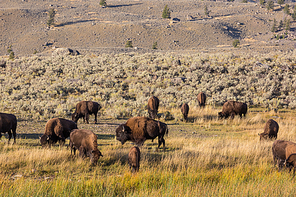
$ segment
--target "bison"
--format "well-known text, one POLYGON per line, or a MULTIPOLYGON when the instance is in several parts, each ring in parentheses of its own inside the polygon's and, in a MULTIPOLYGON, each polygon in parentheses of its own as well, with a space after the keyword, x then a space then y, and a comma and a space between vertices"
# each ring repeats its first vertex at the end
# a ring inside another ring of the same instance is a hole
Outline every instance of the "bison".
POLYGON ((136 143, 136 144, 140 146, 144 143, 146 139, 152 139, 152 142, 157 136, 158 138, 158 144, 157 151, 161 144, 163 144, 163 151, 165 151, 165 142, 164 138, 163 138, 165 134, 168 134, 168 128, 166 124, 146 117, 134 117, 129 119, 128 119, 126 123, 124 124, 119 125, 117 129, 116 130, 116 139, 122 143, 123 144, 127 141, 131 141, 136 143))
POLYGON ((139 171, 140 163, 140 149, 136 146, 135 146, 131 148, 128 155, 128 161, 130 168, 132 172, 137 172, 139 171))
POLYGON ((274 164, 275 166, 277 163, 279 170, 280 171, 285 164, 291 169, 291 167, 294 167, 294 171, 295 173, 296 161, 296 157, 294 156, 292 156, 296 154, 296 144, 290 141, 278 140, 277 140, 273 143, 272 148, 272 149, 274 164))
POLYGON ((16 116, 12 114, 0 113, 0 140, 2 136, 1 132, 2 133, 6 133, 7 132, 9 136, 8 143, 9 143, 12 136, 13 134, 14 139, 14 143, 16 143, 16 135, 17 121, 16 116))
POLYGON ((187 121, 189 109, 189 107, 187 103, 184 103, 181 107, 181 111, 185 120, 186 121, 187 121))
POLYGON ((70 136, 70 134, 73 129, 77 129, 77 124, 74 122, 73 121, 61 118, 52 118, 54 119, 50 119, 46 124, 45 128, 45 132, 40 139, 40 142, 43 147, 47 146, 52 147, 50 146, 58 141, 59 141, 60 146, 64 145, 65 143, 65 139, 70 136))
POLYGON ((219 112, 218 114, 220 118, 228 118, 230 115, 232 119, 233 119, 235 115, 240 115, 241 119, 243 114, 245 116, 247 112, 247 104, 245 103, 234 101, 228 101, 223 104, 222 112, 219 112))
POLYGON ((92 131, 83 129, 75 129, 71 132, 70 137, 70 142, 69 146, 71 147, 71 156, 73 150, 75 156, 76 149, 77 150, 79 150, 79 156, 83 158, 88 157, 90 157, 90 160, 92 164, 96 165, 98 160, 100 157, 100 156, 104 157, 103 156, 99 150, 97 148, 97 136, 92 131))
POLYGON ((278 134, 279 127, 278 123, 272 119, 269 119, 266 123, 264 128, 264 132, 260 134, 258 134, 260 137, 260 142, 263 139, 268 139, 266 138, 274 139, 272 138, 277 139, 277 132, 278 134))
POLYGON ((149 98, 148 103, 148 113, 150 118, 155 119, 157 116, 159 104, 159 99, 157 97, 153 96, 149 98))
POLYGON ((85 123, 85 120, 88 125, 89 123, 89 115, 95 114, 95 125, 97 122, 97 114, 100 109, 101 109, 101 105, 96 102, 90 101, 80 101, 80 102, 76 104, 76 108, 75 111, 72 115, 72 119, 76 124, 78 120, 83 117, 84 118, 83 120, 85 123))
POLYGON ((202 92, 201 92, 197 95, 197 99, 200 107, 205 107, 206 99, 206 95, 202 92))

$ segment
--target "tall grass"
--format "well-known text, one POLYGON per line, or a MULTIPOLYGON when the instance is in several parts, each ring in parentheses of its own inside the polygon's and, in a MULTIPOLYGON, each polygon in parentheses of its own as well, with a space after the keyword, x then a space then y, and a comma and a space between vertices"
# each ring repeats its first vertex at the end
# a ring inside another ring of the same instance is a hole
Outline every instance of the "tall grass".
MULTIPOLYGON (((216 118, 208 118, 207 115, 214 115, 219 110, 209 106, 203 109, 193 107, 190 116, 195 121, 186 123, 179 120, 168 121, 169 129, 169 137, 165 136, 167 149, 166 153, 160 152, 155 152, 156 142, 146 141, 141 150, 141 156, 140 171, 135 174, 131 174, 127 161, 128 152, 133 144, 129 142, 123 145, 111 138, 99 139, 99 148, 103 155, 97 166, 91 166, 88 157, 84 160, 70 154, 70 150, 65 147, 60 148, 56 145, 51 149, 41 149, 37 140, 26 144, 30 139, 19 139, 15 145, 8 145, 1 141, 0 146, 0 196, 152 196, 269 196, 280 196, 285 195, 292 196, 296 194, 294 189, 295 181, 293 174, 285 170, 279 173, 273 162, 271 148, 273 141, 259 141, 258 133, 263 131, 264 123, 271 117, 276 117, 280 126, 279 135, 280 139, 296 141, 295 134, 295 120, 292 111, 280 111, 276 114, 268 112, 257 112, 261 109, 251 109, 246 118, 240 119, 236 117, 234 120, 220 120, 216 118)), ((22 130, 29 133, 25 124, 19 124, 22 130)), ((95 132, 98 126, 81 124, 85 127, 92 127, 95 132)), ((177 113, 178 109, 171 109, 172 113, 177 113)))

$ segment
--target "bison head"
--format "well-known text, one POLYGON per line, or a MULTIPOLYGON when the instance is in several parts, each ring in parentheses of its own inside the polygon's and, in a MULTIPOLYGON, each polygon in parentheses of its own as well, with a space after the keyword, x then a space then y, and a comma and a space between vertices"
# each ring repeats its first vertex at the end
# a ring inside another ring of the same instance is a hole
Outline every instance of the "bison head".
POLYGON ((99 150, 92 150, 91 152, 90 159, 92 164, 95 165, 96 165, 98 160, 99 160, 100 157, 104 157, 103 156, 99 150))
POLYGON ((79 118, 79 114, 75 112, 72 114, 72 122, 73 120, 76 124, 79 118))
POLYGON ((260 141, 263 140, 267 140, 268 136, 268 134, 266 133, 262 133, 260 134, 259 132, 258 134, 260 137, 260 141))
POLYGON ((290 171, 291 171, 291 170, 294 166, 294 171, 295 173, 296 163, 296 154, 294 153, 295 154, 291 154, 285 161, 286 167, 288 167, 290 171))
POLYGON ((130 136, 131 132, 129 127, 123 124, 121 124, 121 126, 120 124, 116 130, 116 139, 122 143, 122 145, 128 140, 130 140, 130 136))
POLYGON ((40 142, 43 148, 44 147, 45 147, 49 145, 51 140, 50 137, 50 136, 44 134, 44 136, 43 134, 41 138, 40 136, 40 142))

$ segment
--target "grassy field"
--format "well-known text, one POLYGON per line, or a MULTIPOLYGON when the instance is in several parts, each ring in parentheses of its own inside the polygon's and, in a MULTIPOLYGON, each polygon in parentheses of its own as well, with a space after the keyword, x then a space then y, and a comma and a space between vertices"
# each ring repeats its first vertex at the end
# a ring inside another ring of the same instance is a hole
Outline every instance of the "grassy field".
MULTIPOLYGON (((169 127, 169 135, 165 136, 167 147, 167 152, 155 152, 157 141, 146 141, 144 146, 140 148, 142 154, 139 173, 131 174, 127 161, 127 154, 133 144, 129 142, 122 146, 115 138, 115 129, 120 123, 124 123, 127 119, 109 119, 101 117, 98 124, 93 124, 93 117, 90 118, 92 124, 82 124, 81 119, 78 123, 78 127, 93 130, 98 136, 98 147, 103 155, 97 166, 91 166, 89 160, 71 156, 70 149, 56 145, 51 149, 42 149, 39 143, 39 137, 43 132, 46 121, 34 121, 20 120, 17 128, 18 136, 17 143, 9 146, 6 138, 2 137, 0 144, 0 196, 152 196, 285 196, 296 196, 295 181, 292 173, 285 170, 279 173, 273 164, 271 151, 272 141, 259 142, 259 138, 257 134, 263 132, 264 123, 270 118, 275 119, 280 125, 278 139, 296 141, 295 128, 295 112, 291 110, 280 110, 276 113, 272 111, 266 113, 264 108, 250 108, 246 118, 241 119, 237 117, 233 120, 218 120, 216 114, 221 109, 208 105, 204 110, 197 107, 191 107, 189 116, 190 122, 186 123, 179 120, 166 121, 169 127)), ((180 113, 180 109, 174 108, 171 113, 180 113)), ((163 107, 160 112, 167 111, 163 107)))

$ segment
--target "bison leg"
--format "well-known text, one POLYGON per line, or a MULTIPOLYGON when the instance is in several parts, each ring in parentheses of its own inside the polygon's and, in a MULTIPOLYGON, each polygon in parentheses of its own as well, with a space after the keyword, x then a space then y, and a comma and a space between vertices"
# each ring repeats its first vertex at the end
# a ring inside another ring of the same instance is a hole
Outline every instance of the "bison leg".
POLYGON ((158 150, 161 145, 162 143, 163 145, 163 150, 165 153, 165 139, 164 141, 163 137, 159 137, 158 139, 158 143, 157 152, 158 150))
POLYGON ((9 138, 8 141, 8 145, 10 141, 10 140, 12 136, 12 135, 11 131, 8 131, 9 138))
POLYGON ((85 120, 88 125, 89 123, 89 114, 87 112, 85 115, 85 120))
POLYGON ((97 113, 93 114, 95 115, 95 125, 97 122, 97 113))

